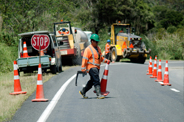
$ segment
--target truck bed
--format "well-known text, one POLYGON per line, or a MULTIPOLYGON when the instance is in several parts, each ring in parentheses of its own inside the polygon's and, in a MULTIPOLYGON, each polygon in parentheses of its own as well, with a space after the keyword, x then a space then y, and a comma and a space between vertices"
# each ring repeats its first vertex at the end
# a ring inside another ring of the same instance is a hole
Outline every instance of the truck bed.
MULTIPOLYGON (((17 60, 17 64, 19 68, 27 67, 38 66, 39 62, 39 56, 30 56, 32 57, 24 58, 18 58, 17 60)), ((41 64, 44 68, 44 66, 47 66, 45 67, 50 66, 50 61, 49 60, 50 56, 48 55, 44 55, 46 56, 41 56, 41 64)))

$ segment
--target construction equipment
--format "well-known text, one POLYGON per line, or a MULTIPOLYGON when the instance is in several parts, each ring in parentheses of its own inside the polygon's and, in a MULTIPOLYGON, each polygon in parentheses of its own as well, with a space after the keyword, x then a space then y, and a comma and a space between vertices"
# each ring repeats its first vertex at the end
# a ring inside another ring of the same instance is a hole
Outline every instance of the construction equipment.
POLYGON ((65 22, 61 20, 61 22, 54 23, 54 33, 57 39, 59 48, 61 53, 62 59, 62 64, 77 65, 81 65, 83 53, 84 49, 91 43, 88 42, 88 38, 86 34, 79 28, 75 27, 71 27, 71 25, 69 21, 65 21, 65 22))
POLYGON ((128 58, 133 62, 140 63, 144 63, 147 56, 151 51, 151 49, 150 48, 147 52, 146 47, 146 46, 142 40, 143 39, 139 36, 133 34, 135 32, 135 28, 131 28, 130 25, 131 24, 123 24, 119 22, 117 23, 113 23, 109 29, 109 34, 112 36, 110 37, 111 43, 110 47, 111 51, 111 55, 110 57, 111 61, 118 61, 123 58, 128 58), (130 28, 132 31, 132 35, 130 32, 130 28))

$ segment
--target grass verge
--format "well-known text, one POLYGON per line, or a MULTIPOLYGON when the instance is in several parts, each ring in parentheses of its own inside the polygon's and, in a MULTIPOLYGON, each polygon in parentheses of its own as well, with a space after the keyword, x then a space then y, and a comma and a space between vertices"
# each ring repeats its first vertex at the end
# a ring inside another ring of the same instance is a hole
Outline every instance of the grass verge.
MULTIPOLYGON (((9 121, 14 115, 16 111, 20 108, 21 108, 22 103, 36 90, 37 80, 37 72, 25 74, 21 73, 19 79, 20 77, 20 80, 22 91, 26 91, 27 92, 26 94, 14 95, 12 95, 8 94, 14 92, 14 73, 12 72, 8 72, 10 73, 6 73, 0 74, 0 122, 9 121)), ((52 77, 56 75, 49 73, 43 73, 42 75, 42 79, 43 83, 47 81, 52 77)), ((63 71, 69 68, 71 67, 63 67, 63 71)))

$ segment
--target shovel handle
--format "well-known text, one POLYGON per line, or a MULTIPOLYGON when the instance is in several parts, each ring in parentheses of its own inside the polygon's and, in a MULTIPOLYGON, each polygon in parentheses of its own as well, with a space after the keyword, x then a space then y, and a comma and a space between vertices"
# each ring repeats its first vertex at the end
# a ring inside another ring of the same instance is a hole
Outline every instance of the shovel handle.
POLYGON ((75 81, 75 86, 77 86, 77 83, 78 75, 81 74, 83 75, 83 77, 88 74, 86 72, 78 71, 77 72, 77 73, 75 81))

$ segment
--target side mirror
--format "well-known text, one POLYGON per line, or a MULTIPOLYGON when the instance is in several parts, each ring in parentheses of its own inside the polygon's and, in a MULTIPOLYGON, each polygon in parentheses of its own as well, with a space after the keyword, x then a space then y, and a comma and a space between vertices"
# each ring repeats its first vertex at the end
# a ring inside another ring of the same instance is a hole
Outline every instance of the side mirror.
POLYGON ((135 27, 132 27, 132 33, 136 32, 135 31, 135 27))
POLYGON ((127 27, 126 29, 126 33, 128 34, 129 33, 129 29, 127 27))
POLYGON ((108 27, 108 35, 111 35, 111 27, 108 27))
POLYGON ((63 43, 64 42, 60 41, 59 45, 63 45, 63 43))

